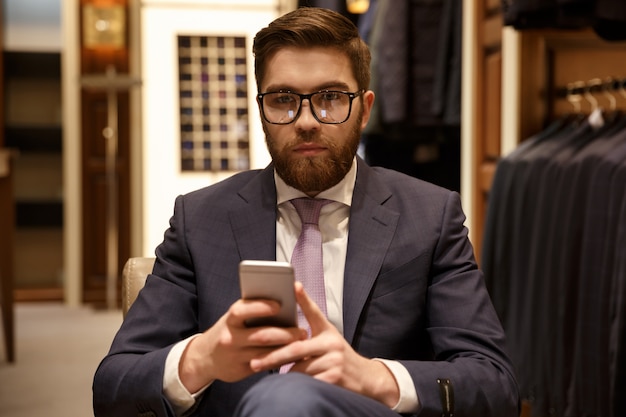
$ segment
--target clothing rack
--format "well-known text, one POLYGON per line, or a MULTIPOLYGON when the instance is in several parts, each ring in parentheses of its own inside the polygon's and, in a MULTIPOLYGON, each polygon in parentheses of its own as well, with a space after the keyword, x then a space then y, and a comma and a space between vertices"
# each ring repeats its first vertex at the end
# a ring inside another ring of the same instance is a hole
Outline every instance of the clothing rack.
POLYGON ((516 370, 522 398, 532 410, 532 416, 597 416, 620 417, 626 414, 626 314, 626 196, 623 191, 626 180, 626 112, 610 109, 624 109, 626 104, 625 79, 604 78, 572 83, 554 94, 576 106, 577 111, 553 119, 546 127, 523 140, 518 147, 498 162, 491 189, 483 239, 481 266, 485 274, 485 280, 506 333, 511 357, 516 370), (602 111, 585 114, 589 107, 602 111), (612 98, 608 106, 598 105, 612 98))
POLYGON ((580 110, 580 103, 583 99, 587 99, 593 105, 597 105, 597 97, 602 96, 606 98, 609 102, 609 107, 613 109, 617 108, 617 99, 619 94, 626 100, 626 78, 605 77, 607 78, 596 78, 586 81, 577 81, 569 83, 563 87, 559 87, 555 89, 555 97, 568 100, 578 110, 580 110))

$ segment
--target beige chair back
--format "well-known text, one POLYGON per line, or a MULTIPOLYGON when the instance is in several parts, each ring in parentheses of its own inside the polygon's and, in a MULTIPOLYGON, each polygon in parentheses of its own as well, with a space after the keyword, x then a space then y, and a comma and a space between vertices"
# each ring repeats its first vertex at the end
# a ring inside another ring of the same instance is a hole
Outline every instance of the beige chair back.
POLYGON ((153 266, 155 261, 155 257, 130 257, 124 266, 122 276, 122 309, 124 318, 128 310, 137 297, 138 293, 144 285, 148 274, 152 272, 153 266))

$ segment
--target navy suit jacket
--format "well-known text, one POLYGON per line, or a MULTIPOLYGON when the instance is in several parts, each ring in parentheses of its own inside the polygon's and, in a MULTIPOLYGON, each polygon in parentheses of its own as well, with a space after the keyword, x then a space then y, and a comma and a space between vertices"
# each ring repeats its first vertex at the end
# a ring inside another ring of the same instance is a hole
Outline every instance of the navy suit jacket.
MULTIPOLYGON (((350 215, 343 304, 344 337, 363 356, 398 360, 407 368, 414 382, 421 406, 420 416, 443 415, 437 378, 450 378, 454 391, 456 416, 517 416, 518 393, 510 362, 504 350, 504 335, 475 262, 458 194, 390 170, 369 167, 358 158, 358 169, 350 215)), ((238 263, 245 259, 275 260, 277 212, 273 165, 265 169, 240 173, 222 182, 177 198, 170 226, 156 252, 157 258, 153 272, 126 317, 107 356, 100 365, 94 380, 94 408, 96 416, 170 415, 171 409, 162 392, 162 377, 166 356, 174 344, 213 325, 240 296, 238 281, 238 263)), ((236 383, 213 382, 190 415, 229 417, 245 390, 267 374, 258 374, 236 383)))

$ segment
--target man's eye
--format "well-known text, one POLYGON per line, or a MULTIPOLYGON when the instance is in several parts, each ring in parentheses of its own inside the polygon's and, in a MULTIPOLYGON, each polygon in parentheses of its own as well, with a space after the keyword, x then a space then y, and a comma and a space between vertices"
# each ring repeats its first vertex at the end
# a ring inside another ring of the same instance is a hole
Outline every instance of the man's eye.
POLYGON ((336 92, 323 92, 325 93, 321 93, 321 99, 325 101, 331 101, 339 99, 340 94, 336 92))
POLYGON ((277 104, 287 104, 291 103, 295 101, 294 97, 290 95, 278 95, 272 100, 277 104))

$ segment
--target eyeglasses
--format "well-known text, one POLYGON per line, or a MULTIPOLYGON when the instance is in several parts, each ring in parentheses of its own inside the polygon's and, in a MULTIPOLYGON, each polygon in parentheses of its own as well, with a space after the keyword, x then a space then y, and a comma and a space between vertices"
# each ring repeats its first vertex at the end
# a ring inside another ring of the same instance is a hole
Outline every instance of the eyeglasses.
POLYGON ((289 91, 282 91, 261 93, 257 95, 260 105, 262 115, 266 122, 280 125, 289 124, 295 121, 300 114, 302 101, 308 99, 310 103, 312 114, 318 122, 325 124, 341 124, 348 120, 351 112, 352 103, 355 98, 363 94, 365 90, 360 90, 356 92, 350 92, 329 90, 325 90, 309 94, 300 94, 289 91))

